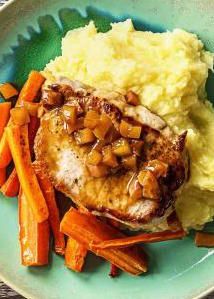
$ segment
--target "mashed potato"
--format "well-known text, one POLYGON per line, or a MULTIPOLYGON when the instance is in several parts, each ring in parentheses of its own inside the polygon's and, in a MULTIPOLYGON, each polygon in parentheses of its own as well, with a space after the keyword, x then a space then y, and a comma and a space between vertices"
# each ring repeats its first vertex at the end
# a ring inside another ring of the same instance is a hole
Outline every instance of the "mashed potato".
POLYGON ((191 162, 191 178, 180 195, 176 205, 177 212, 185 228, 196 227, 212 219, 214 215, 214 111, 210 103, 206 102, 205 84, 208 74, 208 69, 213 69, 213 54, 205 51, 202 43, 195 35, 176 28, 173 32, 157 33, 136 31, 133 26, 131 20, 119 23, 112 24, 112 29, 106 33, 98 33, 93 21, 86 27, 70 31, 62 41, 62 56, 58 57, 47 65, 44 72, 45 76, 50 79, 61 76, 79 80, 94 87, 115 90, 125 93, 129 88, 139 94, 141 103, 159 115, 163 117, 176 133, 188 130, 187 146, 190 154, 191 162))

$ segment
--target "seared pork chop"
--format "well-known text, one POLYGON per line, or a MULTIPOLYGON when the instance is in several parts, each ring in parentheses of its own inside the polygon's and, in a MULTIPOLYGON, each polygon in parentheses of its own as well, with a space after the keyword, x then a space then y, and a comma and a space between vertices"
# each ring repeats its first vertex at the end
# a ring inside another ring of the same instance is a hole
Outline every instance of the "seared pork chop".
POLYGON ((149 223, 160 221, 172 212, 176 194, 185 181, 188 168, 186 161, 185 142, 186 133, 176 137, 163 120, 141 105, 136 106, 128 105, 125 97, 117 93, 108 93, 96 90, 75 82, 64 80, 59 83, 51 85, 43 91, 41 106, 44 114, 41 118, 41 124, 36 137, 35 144, 36 159, 43 165, 44 171, 49 177, 56 189, 62 192, 72 199, 79 206, 83 206, 94 213, 116 219, 134 228, 142 227, 149 223))

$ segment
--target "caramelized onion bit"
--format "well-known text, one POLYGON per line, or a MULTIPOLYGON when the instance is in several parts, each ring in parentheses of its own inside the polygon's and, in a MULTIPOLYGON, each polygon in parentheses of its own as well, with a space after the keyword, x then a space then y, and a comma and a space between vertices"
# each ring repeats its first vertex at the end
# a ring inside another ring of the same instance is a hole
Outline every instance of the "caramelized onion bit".
POLYGON ((130 91, 127 92, 126 96, 126 100, 128 104, 136 106, 141 104, 140 103, 139 96, 134 92, 130 90, 130 91))
POLYGON ((141 126, 134 126, 131 124, 123 120, 122 120, 120 124, 120 133, 123 137, 130 138, 139 139, 141 134, 142 128, 141 126))
POLYGON ((24 107, 17 107, 15 108, 14 108, 10 110, 10 114, 12 118, 14 124, 19 125, 24 125, 30 122, 30 119, 29 114, 26 108, 24 107))
POLYGON ((90 129, 93 129, 98 125, 100 117, 98 113, 95 111, 91 110, 87 112, 85 117, 84 120, 84 126, 90 129))
POLYGON ((159 199, 160 195, 160 191, 157 179, 155 177, 150 170, 141 170, 138 176, 138 180, 141 185, 143 188, 143 197, 144 197, 156 200, 159 199))
POLYGON ((118 165, 117 157, 115 155, 112 151, 111 145, 103 147, 102 151, 103 157, 103 162, 104 164, 113 168, 117 167, 118 165))
POLYGON ((105 177, 108 173, 108 167, 104 165, 100 164, 101 165, 87 165, 89 171, 91 175, 92 176, 97 178, 101 177, 105 177))
POLYGON ((90 143, 94 141, 95 141, 95 137, 93 133, 90 129, 86 128, 85 129, 79 130, 78 131, 74 133, 74 137, 77 143, 81 145, 81 144, 85 144, 90 143))
POLYGON ((112 144, 112 149, 114 154, 118 156, 126 156, 131 154, 131 149, 129 144, 127 140, 123 138, 121 138, 117 140, 112 144))
POLYGON ((96 165, 98 165, 102 160, 102 155, 99 151, 92 149, 87 158, 87 164, 96 165))
POLYGON ((135 155, 133 155, 126 157, 122 158, 122 164, 125 168, 130 169, 131 169, 135 170, 137 165, 137 159, 135 155))
POLYGON ((112 122, 110 118, 104 113, 100 116, 99 122, 98 123, 93 131, 94 135, 99 139, 103 141, 107 133, 111 127, 112 126, 112 122))
POLYGON ((168 168, 168 164, 161 161, 157 159, 156 159, 149 161, 146 166, 146 169, 150 170, 154 174, 156 178, 162 177, 166 177, 167 176, 168 168))

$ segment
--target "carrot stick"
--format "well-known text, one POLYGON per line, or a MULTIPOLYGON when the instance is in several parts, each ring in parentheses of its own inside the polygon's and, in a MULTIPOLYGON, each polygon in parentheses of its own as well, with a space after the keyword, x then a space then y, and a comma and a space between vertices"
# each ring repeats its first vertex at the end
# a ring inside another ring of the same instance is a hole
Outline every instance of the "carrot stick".
POLYGON ((2 102, 4 103, 0 103, 0 116, 1 114, 0 121, 0 138, 2 137, 4 130, 4 129, 7 124, 9 120, 10 115, 11 103, 9 102, 2 102))
POLYGON ((14 197, 18 195, 20 185, 16 170, 15 168, 14 168, 6 182, 2 185, 1 190, 1 191, 5 196, 10 197, 14 197))
MULTIPOLYGON (((11 103, 9 102, 3 102, 5 103, 0 103, 0 113, 1 117, 0 118, 0 140, 4 132, 4 129, 8 122, 10 114, 11 103)), ((0 168, 0 187, 5 183, 6 179, 6 168, 4 167, 5 168, 0 168)))
POLYGON ((105 249, 119 248, 123 248, 141 243, 152 243, 165 241, 184 238, 183 237, 186 235, 183 229, 178 231, 167 231, 151 233, 145 233, 134 236, 122 238, 115 239, 104 241, 98 244, 94 244, 94 248, 105 249))
MULTIPOLYGON (((20 186, 17 174, 15 168, 14 168, 7 180, 4 184, 1 189, 1 191, 5 196, 10 197, 14 197, 18 195, 19 190, 19 186, 20 186)), ((28 135, 29 140, 29 144, 31 155, 32 157, 33 153, 33 148, 35 136, 37 131, 39 127, 39 119, 36 117, 30 117, 30 123, 28 124, 29 136, 28 135)))
POLYGON ((11 125, 6 128, 7 139, 13 158, 18 177, 22 188, 32 209, 36 219, 39 223, 45 221, 48 217, 48 210, 46 202, 41 190, 35 173, 32 166, 31 161, 29 145, 28 136, 28 125, 19 126, 11 125))
POLYGON ((109 261, 119 268, 125 271, 134 275, 138 275, 142 273, 147 271, 147 260, 144 253, 142 249, 140 251, 138 247, 134 247, 119 249, 95 249, 91 245, 95 243, 99 243, 103 241, 123 236, 120 232, 106 224, 102 222, 92 215, 87 215, 80 212, 73 208, 71 208, 65 215, 61 223, 61 231, 65 234, 74 239, 78 242, 81 243, 89 250, 109 261))
POLYGON ((9 83, 3 83, 5 84, 1 84, 0 87, 0 92, 4 98, 6 100, 7 100, 13 97, 18 95, 18 91, 9 83))
POLYGON ((119 274, 118 270, 120 270, 113 264, 111 264, 111 266, 109 276, 113 278, 117 277, 119 274))
POLYGON ((65 265, 70 269, 77 272, 81 272, 84 265, 86 254, 87 256, 87 250, 83 245, 72 238, 68 238, 68 239, 65 252, 65 265))
POLYGON ((2 168, 1 170, 0 168, 0 187, 5 183, 6 179, 6 168, 2 168))
POLYGON ((41 223, 38 223, 31 208, 28 203, 28 201, 24 193, 20 190, 18 199, 19 213, 19 238, 21 250, 21 257, 22 265, 27 266, 42 266, 48 264, 49 250, 49 241, 50 237, 49 228, 49 224, 47 220, 41 223))
POLYGON ((54 238, 55 252, 61 255, 64 255, 65 251, 65 240, 64 236, 65 235, 60 232, 60 222, 59 211, 56 202, 54 189, 51 183, 48 178, 44 173, 42 169, 40 164, 38 162, 34 162, 33 165, 34 170, 37 176, 38 181, 41 189, 45 198, 49 212, 49 221, 50 225, 54 238))
POLYGON ((214 235, 213 233, 197 232, 196 231, 195 242, 196 246, 201 247, 214 247, 214 235))
MULTIPOLYGON (((16 105, 16 106, 20 106, 24 101, 30 102, 34 101, 37 95, 37 94, 41 87, 45 79, 40 73, 36 71, 32 71, 29 76, 19 95, 16 105)), ((8 166, 12 159, 9 146, 7 141, 6 134, 4 133, 0 142, 0 168, 3 168, 8 166)), ((11 120, 10 119, 9 124, 11 124, 11 120)))

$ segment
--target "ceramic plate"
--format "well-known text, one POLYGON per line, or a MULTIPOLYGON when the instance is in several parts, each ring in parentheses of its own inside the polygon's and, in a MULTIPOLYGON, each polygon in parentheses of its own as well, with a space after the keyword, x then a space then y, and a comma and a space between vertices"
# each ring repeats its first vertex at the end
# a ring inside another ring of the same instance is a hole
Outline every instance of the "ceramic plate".
MULTIPOLYGON (((62 258, 53 254, 50 266, 42 268, 26 268, 20 265, 20 257, 18 239, 17 204, 16 199, 5 198, 1 194, 0 199, 0 278, 5 281, 20 293, 29 298, 50 299, 99 299, 150 299, 156 298, 163 299, 197 298, 209 292, 214 285, 214 250, 199 249, 194 246, 192 234, 184 240, 146 246, 150 259, 149 273, 138 277, 133 277, 123 273, 119 278, 113 280, 108 277, 109 265, 93 255, 88 258, 85 271, 80 274, 73 273, 64 267, 64 262, 62 258)), ((60 54, 60 40, 68 30, 87 24, 90 19, 94 20, 100 31, 107 31, 112 21, 124 20, 128 17, 132 18, 137 29, 159 32, 179 27, 198 34, 208 49, 214 52, 214 37, 213 33, 214 15, 214 1, 204 0, 164 0, 119 0, 115 1, 101 0, 24 0, 20 1, 14 1, 0 12, 0 82, 9 81, 15 82, 19 87, 23 84, 30 70, 35 69, 41 70, 49 60, 60 54)))

